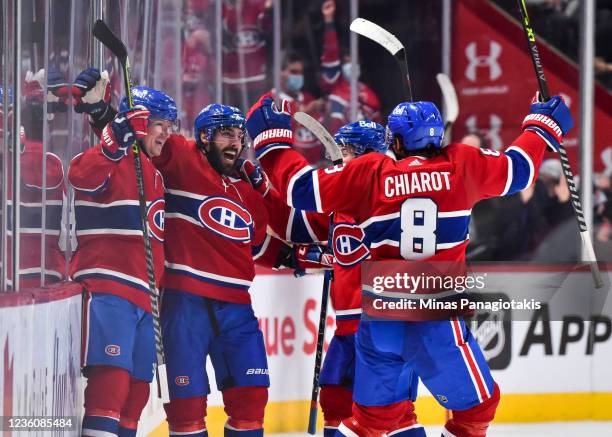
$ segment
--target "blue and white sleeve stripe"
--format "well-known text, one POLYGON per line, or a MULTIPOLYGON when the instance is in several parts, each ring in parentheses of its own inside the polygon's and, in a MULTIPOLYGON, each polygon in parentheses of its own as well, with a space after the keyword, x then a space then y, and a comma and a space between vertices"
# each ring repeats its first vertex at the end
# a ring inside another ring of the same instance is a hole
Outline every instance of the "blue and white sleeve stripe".
POLYGON ((306 166, 294 175, 289 182, 287 193, 287 204, 293 208, 305 210, 322 212, 319 190, 318 176, 315 170, 310 166, 306 166))
POLYGON ((520 191, 528 187, 532 184, 534 177, 534 166, 532 160, 526 152, 517 146, 512 146, 506 150, 505 154, 508 160, 508 178, 504 190, 500 195, 510 195, 520 191))

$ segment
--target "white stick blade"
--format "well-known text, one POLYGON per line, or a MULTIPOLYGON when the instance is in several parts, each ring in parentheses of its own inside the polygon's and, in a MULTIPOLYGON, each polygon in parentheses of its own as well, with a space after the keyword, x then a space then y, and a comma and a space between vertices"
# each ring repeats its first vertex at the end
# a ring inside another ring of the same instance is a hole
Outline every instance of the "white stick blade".
POLYGON ((294 115, 294 119, 315 135, 325 148, 332 161, 342 160, 342 154, 333 137, 320 122, 304 112, 296 112, 294 115))
POLYGON ((458 100, 455 89, 450 79, 446 74, 442 73, 438 73, 436 76, 437 81, 442 92, 443 99, 446 107, 445 122, 454 123, 458 117, 459 111, 458 100))
POLYGON ((394 55, 404 48, 398 38, 380 26, 368 20, 361 18, 355 18, 350 25, 350 30, 374 41, 381 45, 393 55, 394 55))
POLYGON ((167 403, 170 402, 166 365, 162 364, 157 366, 157 371, 159 388, 160 392, 160 398, 163 403, 167 403))

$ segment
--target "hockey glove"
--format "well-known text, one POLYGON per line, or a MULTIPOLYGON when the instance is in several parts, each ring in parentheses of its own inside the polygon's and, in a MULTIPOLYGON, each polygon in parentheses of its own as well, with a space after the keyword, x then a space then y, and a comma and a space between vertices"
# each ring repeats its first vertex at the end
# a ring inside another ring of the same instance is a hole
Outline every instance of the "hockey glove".
POLYGON ((76 112, 89 114, 93 122, 103 119, 108 113, 110 109, 110 82, 107 70, 102 72, 95 68, 87 68, 78 75, 75 80, 72 89, 72 93, 76 102, 74 108, 76 112))
POLYGON ((253 138, 253 145, 257 154, 265 149, 267 145, 275 143, 284 143, 293 144, 293 135, 291 123, 291 113, 290 102, 284 98, 279 109, 274 102, 271 93, 266 93, 248 110, 247 116, 246 127, 251 138, 253 138))
POLYGON ((530 114, 527 115, 523 121, 522 130, 530 130, 540 135, 547 143, 549 150, 554 151, 559 151, 560 145, 564 137, 572 128, 574 124, 572 116, 562 97, 558 96, 553 96, 546 102, 539 102, 539 93, 537 93, 532 102, 530 114))
POLYGON ((56 112, 66 112, 67 108, 65 101, 67 96, 67 84, 62 74, 54 68, 50 68, 48 75, 43 68, 35 73, 27 71, 25 76, 23 93, 26 98, 26 102, 31 103, 38 103, 42 104, 45 82, 47 85, 47 111, 50 115, 56 112))
POLYGON ((128 147, 132 145, 134 141, 143 139, 147 133, 148 120, 150 113, 144 106, 135 106, 134 108, 117 114, 113 121, 106 126, 102 132, 102 151, 107 158, 114 161, 118 161, 126 156, 128 147))
POLYGON ((270 186, 269 179, 261 167, 246 159, 239 159, 238 166, 241 177, 246 181, 250 183, 252 187, 264 197, 265 197, 269 190, 270 186))
POLYGON ((294 274, 296 277, 303 276, 307 271, 326 269, 333 269, 333 255, 329 249, 325 246, 314 244, 303 244, 301 245, 294 245, 292 250, 293 266, 295 269, 294 274))

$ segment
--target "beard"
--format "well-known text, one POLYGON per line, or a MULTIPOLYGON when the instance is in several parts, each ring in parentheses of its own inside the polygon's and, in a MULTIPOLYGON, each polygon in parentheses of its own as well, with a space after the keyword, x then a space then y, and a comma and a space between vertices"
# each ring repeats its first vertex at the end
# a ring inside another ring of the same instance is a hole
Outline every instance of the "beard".
MULTIPOLYGON (((233 174, 236 170, 236 165, 237 159, 231 164, 227 163, 221 156, 222 152, 218 148, 214 147, 208 147, 208 150, 206 150, 206 155, 209 162, 212 167, 221 175, 228 176, 233 174)), ((238 153, 237 157, 240 155, 238 153)))

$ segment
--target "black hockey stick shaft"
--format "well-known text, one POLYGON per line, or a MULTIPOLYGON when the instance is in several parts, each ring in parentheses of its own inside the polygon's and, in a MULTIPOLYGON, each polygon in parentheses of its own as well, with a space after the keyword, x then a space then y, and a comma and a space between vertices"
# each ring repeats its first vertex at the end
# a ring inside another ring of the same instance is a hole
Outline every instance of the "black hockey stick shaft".
MULTIPOLYGON (((159 300, 159 295, 156 283, 153 256, 148 225, 146 207, 145 190, 140 151, 137 141, 133 142, 131 149, 133 154, 139 201, 140 216, 143 233, 145 259, 146 263, 149 292, 156 350, 158 393, 159 397, 166 397, 167 387, 167 381, 165 375, 165 363, 160 321, 159 300), (165 393, 162 385, 166 388, 165 393)), ((133 108, 132 84, 130 74, 130 65, 127 50, 124 44, 110 29, 103 20, 96 20, 92 34, 117 57, 122 67, 125 92, 129 108, 133 108)))
POLYGON ((317 343, 315 359, 313 381, 308 428, 308 433, 312 435, 316 435, 316 430, 318 407, 318 398, 320 389, 319 382, 320 372, 321 368, 327 316, 328 299, 332 272, 327 270, 324 275, 324 280, 322 290, 321 306, 317 339, 317 343))
MULTIPOLYGON (((563 144, 560 144, 559 151, 563 172, 569 188, 571 203, 573 207, 578 224, 581 238, 586 252, 586 261, 589 263, 594 282, 596 288, 601 288, 603 281, 597 263, 590 234, 584 216, 580 196, 575 184, 573 174, 567 154, 563 144)), ((542 101, 547 101, 550 97, 549 91, 540 55, 536 43, 535 33, 531 26, 525 2, 525 0, 517 0, 521 18, 521 22, 527 41, 530 54, 538 82, 542 101)))
POLYGON ((405 48, 403 48, 398 52, 396 53, 395 58, 399 66, 401 73, 405 80, 401 83, 403 83, 404 98, 409 102, 413 102, 413 98, 411 82, 410 78, 406 52, 405 48))

